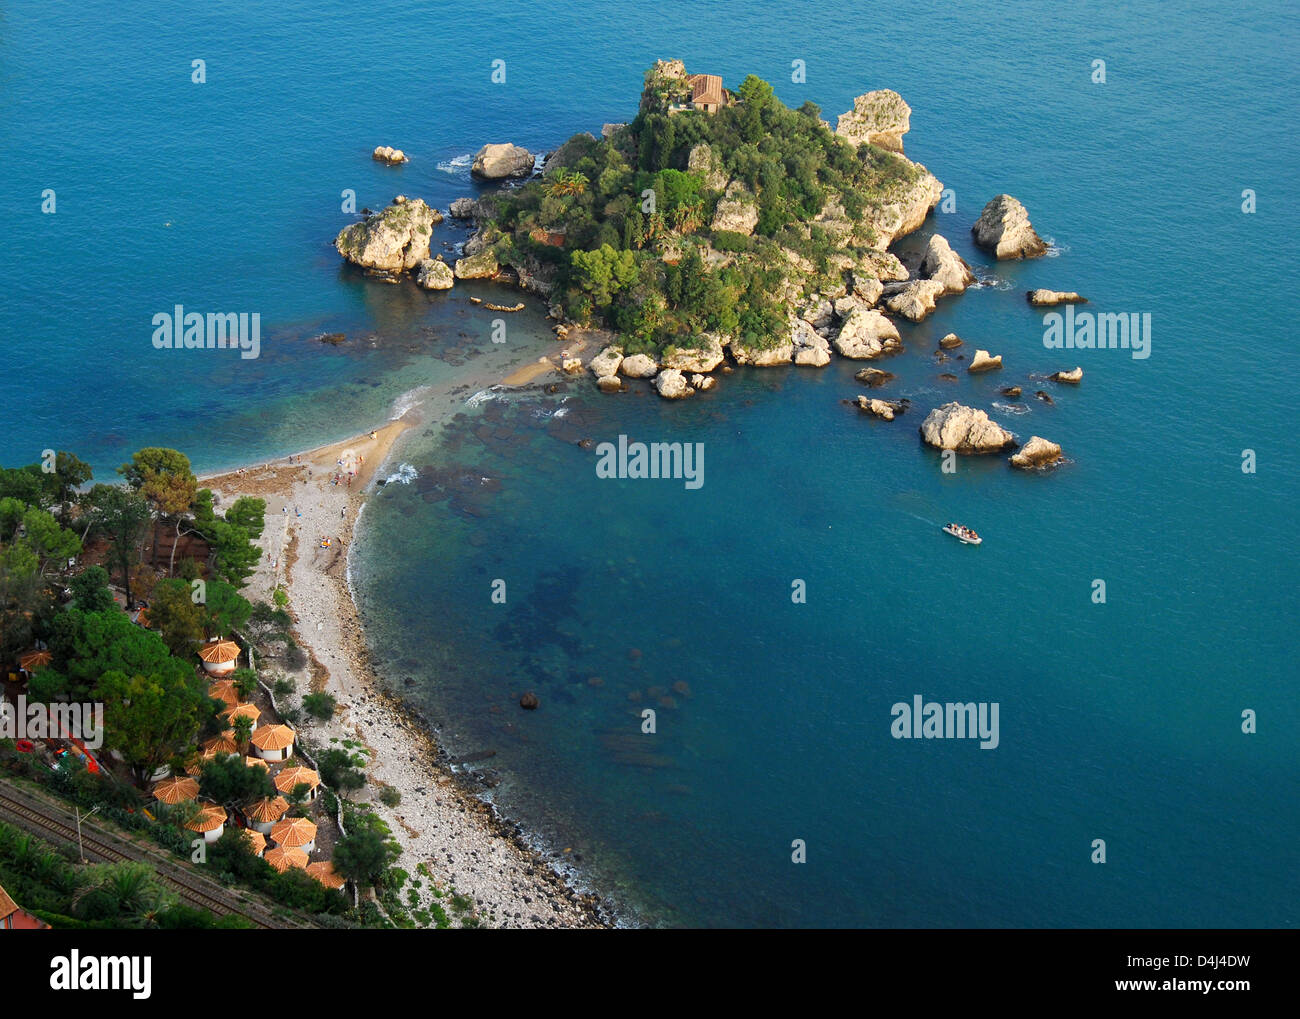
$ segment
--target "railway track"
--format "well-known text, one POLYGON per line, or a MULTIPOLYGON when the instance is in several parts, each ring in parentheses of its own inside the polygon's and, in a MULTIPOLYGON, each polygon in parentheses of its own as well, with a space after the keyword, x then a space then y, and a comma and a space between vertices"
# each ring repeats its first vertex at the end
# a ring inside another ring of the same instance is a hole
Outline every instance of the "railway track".
MULTIPOLYGON (((86 858, 103 862, 142 862, 151 865, 162 879, 189 905, 205 909, 217 916, 239 914, 264 930, 312 926, 298 918, 278 919, 265 907, 238 899, 213 880, 195 874, 163 855, 102 831, 82 821, 81 841, 86 858)), ((77 841, 75 819, 67 816, 65 809, 0 783, 0 817, 11 819, 34 835, 51 836, 76 847, 77 841)))

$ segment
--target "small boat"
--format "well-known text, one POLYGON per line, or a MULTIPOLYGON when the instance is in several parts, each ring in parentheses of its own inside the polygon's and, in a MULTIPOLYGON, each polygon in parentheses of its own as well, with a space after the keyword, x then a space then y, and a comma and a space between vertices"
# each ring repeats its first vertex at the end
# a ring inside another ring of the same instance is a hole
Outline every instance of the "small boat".
POLYGON ((954 523, 950 523, 941 529, 966 544, 979 545, 982 543, 982 539, 977 533, 970 529, 959 524, 954 523))

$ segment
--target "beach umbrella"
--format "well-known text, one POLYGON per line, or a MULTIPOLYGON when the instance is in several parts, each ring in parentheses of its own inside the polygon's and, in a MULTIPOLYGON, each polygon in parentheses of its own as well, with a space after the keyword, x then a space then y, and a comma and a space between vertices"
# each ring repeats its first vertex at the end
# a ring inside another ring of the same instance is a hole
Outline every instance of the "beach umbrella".
POLYGON ((318 772, 302 766, 287 767, 274 777, 274 784, 281 793, 289 795, 298 784, 307 784, 313 791, 319 786, 321 781, 318 772))
POLYGON ((202 661, 209 664, 223 664, 236 660, 242 652, 238 644, 234 641, 217 639, 205 644, 198 650, 198 654, 202 661))
POLYGON ((221 734, 201 743, 204 759, 210 759, 218 754, 230 754, 237 753, 239 749, 233 730, 227 730, 221 734))
POLYGON ((346 883, 345 879, 335 871, 332 861, 319 861, 308 864, 306 872, 325 887, 333 889, 342 889, 346 883))
POLYGON ((256 749, 265 753, 279 752, 292 747, 296 737, 295 731, 289 726, 281 724, 260 727, 250 736, 250 742, 256 749))
POLYGON ((314 846, 315 839, 317 832, 317 825, 306 818, 293 818, 280 821, 273 826, 271 834, 271 841, 277 845, 287 848, 301 848, 314 846))
POLYGON ((241 829, 240 833, 252 849, 254 855, 261 856, 265 851, 267 844, 265 836, 258 832, 248 829, 241 829))
POLYGON ((42 649, 29 651, 19 657, 18 664, 25 671, 32 671, 50 664, 52 660, 52 655, 50 651, 42 649))
POLYGON ((235 707, 239 702, 239 692, 233 680, 227 679, 223 679, 210 682, 208 689, 208 697, 222 702, 228 708, 235 707))
POLYGON ((227 722, 232 724, 237 717, 248 717, 252 722, 255 728, 261 714, 261 710, 251 703, 242 703, 223 710, 220 714, 227 722))
POLYGON ((309 863, 308 854, 299 849, 293 848, 276 847, 265 852, 263 858, 278 872, 283 873, 292 868, 297 868, 305 870, 309 863))
POLYGON ((245 813, 249 820, 261 823, 272 823, 280 820, 290 807, 287 801, 283 796, 277 796, 273 798, 266 798, 258 801, 246 810, 245 813))
POLYGON ((183 802, 196 799, 199 793, 199 784, 194 778, 176 776, 162 780, 155 785, 152 794, 155 799, 163 803, 173 805, 183 802))
POLYGON ((202 833, 213 831, 226 823, 227 815, 224 808, 216 804, 203 804, 198 814, 184 826, 189 830, 202 833))

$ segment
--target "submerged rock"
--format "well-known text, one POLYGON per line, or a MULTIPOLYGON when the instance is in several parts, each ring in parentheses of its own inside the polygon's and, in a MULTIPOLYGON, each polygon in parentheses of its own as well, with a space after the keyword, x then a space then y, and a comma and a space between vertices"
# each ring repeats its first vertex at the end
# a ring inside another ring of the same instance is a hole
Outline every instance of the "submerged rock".
POLYGON ((1035 392, 1035 397, 1041 401, 1050 405, 1054 404, 1053 398, 1047 393, 1041 390, 1035 392))
POLYGON ((1064 303, 1087 303, 1087 299, 1075 292, 1064 292, 1045 289, 1036 289, 1026 292, 1026 296, 1029 303, 1034 306, 1052 306, 1064 303))
POLYGON ((1022 394, 1022 389, 1018 386, 1011 386, 1009 387, 1005 387, 1000 390, 1001 395, 1010 399, 1018 399, 1022 394))
POLYGON ((1032 226, 1025 208, 1018 200, 1008 194, 1000 194, 988 202, 972 229, 975 243, 981 247, 993 252, 998 259, 1017 259, 1037 257, 1045 253, 1047 248, 1032 226))
POLYGON ((520 699, 520 707, 526 710, 536 710, 539 706, 539 699, 536 694, 530 691, 523 694, 520 699))
POLYGON ((530 176, 534 168, 534 156, 526 149, 509 143, 485 144, 474 157, 471 172, 477 178, 491 180, 525 177, 530 176))
POLYGON ((894 373, 872 367, 868 367, 861 370, 855 374, 855 378, 860 382, 872 388, 878 387, 896 378, 894 373))
POLYGON ((1015 445, 1012 434, 990 419, 984 411, 950 402, 930 412, 920 427, 920 433, 926 444, 938 449, 949 449, 962 453, 985 453, 1000 452, 1015 445))
POLYGON ((392 203, 387 207, 343 228, 335 238, 334 247, 348 261, 368 269, 392 272, 409 271, 430 257, 430 242, 433 226, 443 218, 421 199, 392 203))
POLYGON ((1017 468, 1026 469, 1044 468, 1056 464, 1062 457, 1062 448, 1057 444, 1038 436, 1032 436, 1024 446, 1009 458, 1009 462, 1017 468))
POLYGON ((890 422, 899 414, 904 413, 910 404, 908 400, 892 401, 887 401, 859 395, 856 399, 857 404, 862 410, 890 422))

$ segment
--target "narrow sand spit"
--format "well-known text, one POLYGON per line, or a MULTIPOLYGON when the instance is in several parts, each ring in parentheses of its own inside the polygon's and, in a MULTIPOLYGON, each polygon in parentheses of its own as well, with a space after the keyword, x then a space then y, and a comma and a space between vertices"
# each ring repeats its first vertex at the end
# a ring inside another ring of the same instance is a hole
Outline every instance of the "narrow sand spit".
MULTIPOLYGON (((347 559, 357 515, 400 434, 417 421, 410 411, 403 418, 357 436, 289 458, 201 479, 218 495, 221 508, 242 494, 266 499, 266 526, 261 542, 265 554, 244 595, 270 603, 275 586, 284 586, 296 625, 296 639, 308 654, 311 690, 324 689, 336 698, 339 706, 331 722, 304 724, 304 735, 318 747, 329 747, 331 738, 356 740, 371 750, 368 784, 357 796, 371 801, 404 849, 397 865, 416 878, 418 864, 424 863, 432 882, 473 898, 480 922, 493 927, 604 927, 595 909, 595 897, 573 891, 542 856, 532 850, 455 776, 433 740, 378 685, 346 579, 347 559), (401 793, 399 806, 387 808, 376 795, 386 785, 401 793)), ((525 370, 533 374, 544 372, 548 366, 540 363, 525 370)), ((307 692, 301 679, 297 695, 307 692)))

